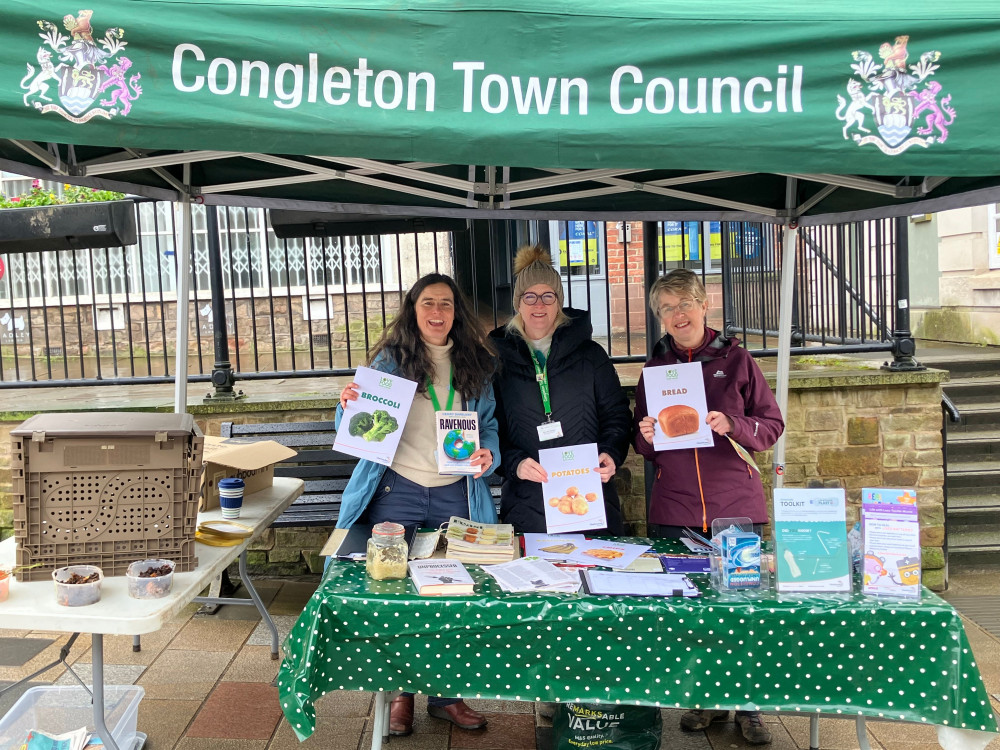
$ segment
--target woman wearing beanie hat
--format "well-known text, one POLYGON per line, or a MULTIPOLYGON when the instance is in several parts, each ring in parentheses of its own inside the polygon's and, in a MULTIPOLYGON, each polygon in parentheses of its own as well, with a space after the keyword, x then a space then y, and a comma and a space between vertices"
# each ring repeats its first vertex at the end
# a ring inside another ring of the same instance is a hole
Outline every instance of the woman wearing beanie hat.
POLYGON ((604 349, 593 340, 589 312, 563 307, 563 283, 547 252, 539 246, 522 247, 515 256, 514 316, 508 324, 491 332, 490 337, 499 352, 500 366, 494 378, 503 477, 500 516, 518 532, 546 532, 543 486, 548 477, 538 461, 540 449, 594 443, 598 445, 607 527, 591 533, 623 534, 620 503, 612 477, 625 458, 631 438, 631 411, 614 367, 604 349))

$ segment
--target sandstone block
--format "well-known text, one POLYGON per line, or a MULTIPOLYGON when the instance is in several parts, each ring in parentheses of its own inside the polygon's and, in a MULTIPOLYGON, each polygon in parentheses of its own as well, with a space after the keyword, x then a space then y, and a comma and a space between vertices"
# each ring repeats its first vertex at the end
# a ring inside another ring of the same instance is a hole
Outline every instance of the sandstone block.
POLYGON ((267 559, 268 563, 290 563, 299 562, 302 558, 303 553, 301 549, 297 548, 280 547, 276 547, 267 553, 267 559))
POLYGON ((847 420, 847 441, 849 445, 877 445, 879 437, 879 426, 878 419, 874 417, 852 417, 847 420))
POLYGON ((940 547, 929 547, 921 546, 922 569, 927 570, 932 570, 943 569, 945 566, 945 558, 943 549, 940 547))
POLYGON ((946 589, 945 569, 927 570, 922 570, 922 583, 928 588, 933 591, 940 592, 946 589))
POLYGON ((945 537, 945 530, 943 526, 935 526, 931 527, 922 527, 920 533, 920 545, 925 546, 939 548, 943 545, 945 537))
POLYGON ((942 452, 939 448, 938 450, 910 451, 905 451, 902 456, 902 466, 941 466, 943 462, 942 452))
POLYGON ((920 468, 900 468, 898 469, 887 469, 883 471, 882 480, 886 486, 903 488, 915 486, 922 475, 920 468))
POLYGON ((869 475, 880 473, 879 452, 870 448, 858 447, 846 447, 844 448, 828 448, 819 450, 817 461, 817 468, 819 475, 828 477, 833 476, 840 477, 864 475, 869 475))
POLYGON ((844 413, 842 409, 819 408, 808 409, 805 420, 805 431, 809 432, 820 431, 842 431, 844 422, 844 413))

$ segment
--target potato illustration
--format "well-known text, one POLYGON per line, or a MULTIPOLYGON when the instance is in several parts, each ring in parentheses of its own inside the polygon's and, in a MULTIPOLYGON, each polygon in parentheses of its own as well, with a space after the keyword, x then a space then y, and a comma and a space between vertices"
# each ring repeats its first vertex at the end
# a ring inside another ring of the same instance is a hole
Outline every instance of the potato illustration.
POLYGON ((557 507, 559 504, 559 498, 555 497, 551 497, 548 501, 549 505, 553 507, 557 507))
POLYGON ((558 509, 561 513, 566 514, 573 514, 573 502, 571 498, 565 496, 560 499, 558 506, 558 509))
POLYGON ((573 499, 572 504, 573 510, 576 515, 587 515, 589 504, 583 497, 578 496, 573 499))
POLYGON ((586 493, 585 498, 587 502, 594 502, 597 498, 597 494, 592 492, 587 494, 586 493))
POLYGON ((577 487, 574 486, 567 489, 566 494, 569 497, 575 497, 579 495, 579 491, 577 487))

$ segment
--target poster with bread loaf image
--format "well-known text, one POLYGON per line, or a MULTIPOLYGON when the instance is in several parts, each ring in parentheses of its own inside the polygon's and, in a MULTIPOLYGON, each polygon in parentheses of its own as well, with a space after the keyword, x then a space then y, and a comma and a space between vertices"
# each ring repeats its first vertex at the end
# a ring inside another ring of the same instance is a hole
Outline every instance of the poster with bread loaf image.
POLYGON ((605 528, 607 524, 604 504, 602 483, 598 472, 599 456, 596 443, 543 449, 539 451, 539 462, 548 475, 548 479, 542 486, 547 533, 554 534, 584 530, 605 528))
POLYGON ((713 446, 713 437, 711 429, 706 422, 707 408, 701 362, 643 368, 642 375, 647 404, 647 413, 656 420, 653 444, 655 450, 672 450, 713 446))

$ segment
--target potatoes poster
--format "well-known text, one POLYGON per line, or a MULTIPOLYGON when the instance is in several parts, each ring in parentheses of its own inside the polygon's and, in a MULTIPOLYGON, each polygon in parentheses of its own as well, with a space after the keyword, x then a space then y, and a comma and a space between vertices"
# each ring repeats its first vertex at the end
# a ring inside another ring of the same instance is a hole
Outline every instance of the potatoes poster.
POLYGON ((602 483, 597 469, 599 464, 597 444, 591 443, 579 445, 539 450, 539 462, 548 474, 548 481, 542 484, 543 499, 545 503, 546 529, 548 533, 562 533, 572 531, 604 528, 607 524, 603 499, 602 483))

